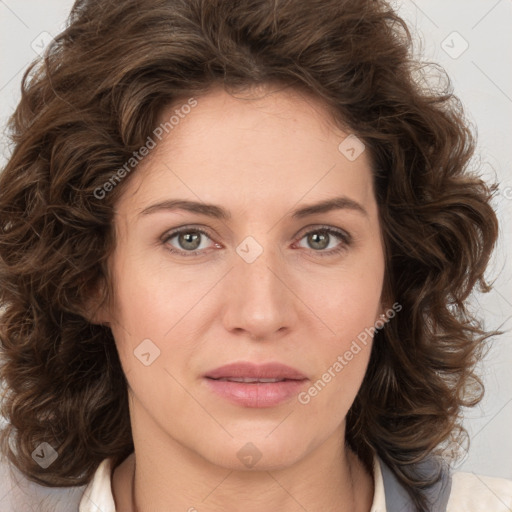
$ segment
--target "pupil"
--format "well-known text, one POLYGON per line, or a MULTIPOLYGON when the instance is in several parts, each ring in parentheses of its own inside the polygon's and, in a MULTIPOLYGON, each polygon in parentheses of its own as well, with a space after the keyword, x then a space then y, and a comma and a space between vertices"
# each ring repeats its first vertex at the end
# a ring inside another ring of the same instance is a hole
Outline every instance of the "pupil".
POLYGON ((185 233, 180 236, 180 244, 181 244, 183 248, 190 249, 196 249, 200 245, 197 243, 200 239, 200 234, 198 233, 185 233))
POLYGON ((320 233, 315 233, 311 235, 310 236, 309 238, 314 248, 320 249, 324 249, 328 244, 324 243, 327 242, 328 238, 326 233, 318 232, 320 233))

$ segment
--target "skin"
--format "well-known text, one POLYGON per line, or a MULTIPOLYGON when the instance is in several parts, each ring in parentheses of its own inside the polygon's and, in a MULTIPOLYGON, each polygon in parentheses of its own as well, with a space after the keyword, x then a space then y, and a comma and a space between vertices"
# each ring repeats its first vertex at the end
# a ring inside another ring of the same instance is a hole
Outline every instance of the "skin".
MULTIPOLYGON (((351 162, 337 147, 348 134, 333 125, 327 109, 318 101, 294 90, 267 88, 256 96, 232 96, 219 87, 198 98, 198 105, 174 127, 132 174, 116 207, 115 223, 117 242, 110 264, 115 293, 110 307, 99 310, 97 321, 110 324, 129 387, 129 404, 135 450, 113 473, 112 486, 118 511, 133 511, 132 490, 139 511, 199 511, 291 512, 307 510, 370 511, 374 483, 356 456, 344 444, 345 418, 363 380, 370 354, 371 340, 308 404, 300 404, 296 396, 274 407, 251 408, 233 404, 209 391, 202 374, 227 363, 242 361, 262 362, 277 361, 298 369, 309 378, 305 391, 325 373, 365 328, 373 326, 385 309, 381 301, 384 273, 384 252, 368 151, 351 162), (182 210, 161 210, 142 215, 144 208, 170 198, 213 203, 230 211, 231 220, 221 220, 182 210), (293 220, 291 210, 342 195, 358 203, 366 213, 346 207, 293 220), (193 252, 179 236, 165 240, 166 233, 183 226, 206 229, 208 236, 201 235, 198 256, 172 254, 169 249, 193 252), (147 367, 133 353, 144 339, 150 339, 161 354, 147 367), (352 239, 348 244, 334 234, 320 247, 311 238, 323 225, 344 230, 352 239), (264 251, 250 264, 235 250, 250 235, 264 251), (249 442, 256 447, 262 458, 249 469, 236 454, 249 442)), ((161 119, 169 119, 173 109, 166 109, 161 119)))

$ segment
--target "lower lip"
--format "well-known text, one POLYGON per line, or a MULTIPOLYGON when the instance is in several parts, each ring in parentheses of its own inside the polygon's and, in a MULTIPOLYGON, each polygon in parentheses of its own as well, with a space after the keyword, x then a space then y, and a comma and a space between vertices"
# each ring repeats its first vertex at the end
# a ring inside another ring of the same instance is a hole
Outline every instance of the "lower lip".
POLYGON ((271 383, 245 383, 228 381, 224 381, 206 378, 207 383, 211 390, 226 399, 238 405, 246 407, 259 408, 272 407, 282 403, 297 395, 308 379, 298 380, 288 380, 271 383))

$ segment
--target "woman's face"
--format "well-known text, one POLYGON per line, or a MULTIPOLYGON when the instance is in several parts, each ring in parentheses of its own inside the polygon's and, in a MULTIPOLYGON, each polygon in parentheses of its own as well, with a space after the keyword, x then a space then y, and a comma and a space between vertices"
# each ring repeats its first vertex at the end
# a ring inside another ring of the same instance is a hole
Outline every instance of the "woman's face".
POLYGON ((374 325, 384 309, 380 302, 384 271, 384 257, 369 158, 359 142, 328 123, 329 113, 321 104, 294 91, 272 92, 261 99, 237 99, 218 88, 190 103, 193 107, 174 106, 162 114, 163 123, 177 114, 161 141, 137 167, 116 207, 117 246, 110 262, 115 290, 112 311, 107 314, 129 386, 130 410, 135 445, 159 455, 179 451, 227 468, 283 468, 300 461, 330 440, 330 446, 338 447, 344 434, 345 418, 365 375, 372 340, 361 334, 374 325), (314 207, 330 200, 331 207, 314 207), (247 376, 258 382, 239 382, 247 376), (260 382, 263 377, 277 382, 260 382))

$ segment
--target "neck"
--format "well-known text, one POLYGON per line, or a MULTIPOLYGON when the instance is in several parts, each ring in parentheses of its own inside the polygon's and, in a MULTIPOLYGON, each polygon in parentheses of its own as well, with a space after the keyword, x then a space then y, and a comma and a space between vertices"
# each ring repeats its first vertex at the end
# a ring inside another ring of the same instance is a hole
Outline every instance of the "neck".
POLYGON ((169 512, 214 512, 222 510, 227 512, 241 510, 245 512, 273 511, 286 512, 309 510, 324 510, 340 512, 369 512, 373 498, 373 480, 355 454, 346 447, 342 456, 338 453, 331 467, 314 465, 307 469, 301 466, 310 465, 309 461, 301 461, 297 467, 270 471, 235 471, 218 468, 215 479, 211 473, 200 470, 200 478, 188 481, 175 473, 167 479, 145 456, 136 458, 134 453, 124 461, 115 474, 117 492, 115 492, 116 509, 128 512, 145 512, 149 510, 165 510, 169 512))

